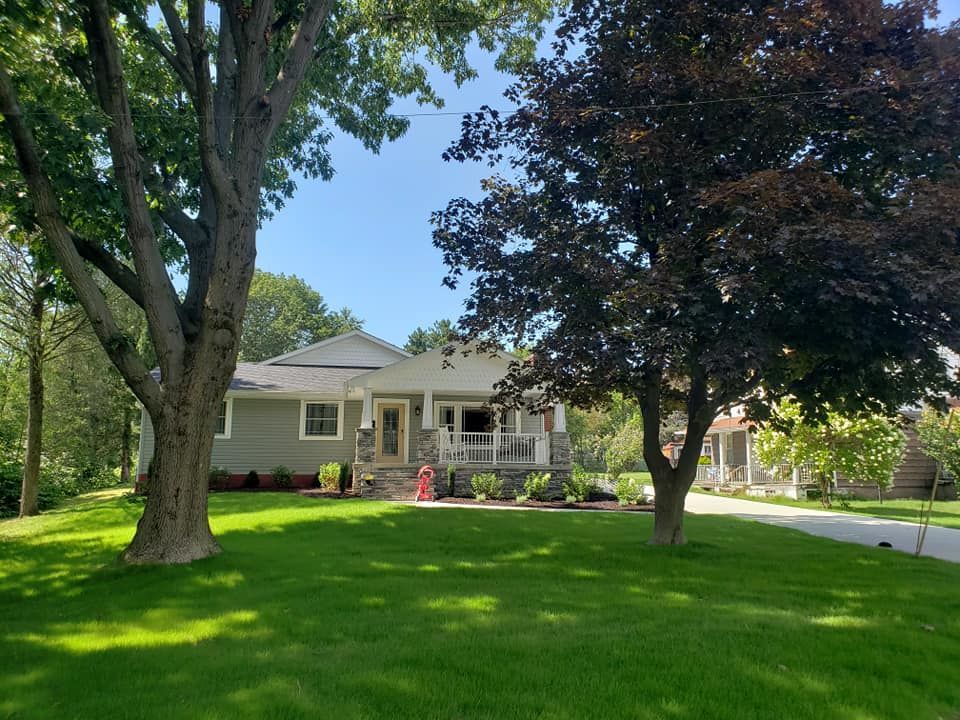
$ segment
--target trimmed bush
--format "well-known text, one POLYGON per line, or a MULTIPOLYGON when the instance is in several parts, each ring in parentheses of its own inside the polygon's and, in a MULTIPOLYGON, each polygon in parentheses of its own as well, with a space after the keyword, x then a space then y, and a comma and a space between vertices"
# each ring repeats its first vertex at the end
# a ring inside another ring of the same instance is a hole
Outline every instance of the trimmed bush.
POLYGON ((643 485, 640 480, 621 476, 616 483, 614 491, 620 505, 628 505, 640 503, 644 499, 643 485))
POLYGON ((456 467, 453 465, 447 465, 447 492, 450 497, 454 497, 456 488, 456 467))
POLYGON ((250 470, 245 477, 244 482, 244 487, 250 489, 254 489, 259 487, 260 481, 258 473, 254 470, 250 470))
POLYGON ((340 464, 339 483, 339 492, 344 493, 350 483, 352 465, 348 460, 340 464))
POLYGON ((227 486, 230 476, 230 472, 226 467, 212 466, 209 471, 208 476, 208 489, 215 490, 224 490, 227 486))
POLYGON ((518 493, 515 499, 517 504, 523 504, 527 503, 529 498, 527 494, 522 493, 518 493))
POLYGON ((503 489, 503 481, 493 472, 474 474, 471 478, 471 488, 475 497, 479 500, 484 500, 488 498, 494 499, 498 499, 502 497, 503 489))
POLYGON ((532 472, 527 475, 524 484, 524 494, 527 496, 537 500, 543 501, 547 499, 548 488, 551 477, 551 473, 544 473, 532 472))
POLYGON ((292 483, 293 474, 290 469, 283 465, 279 465, 271 469, 271 473, 274 483, 278 488, 285 489, 290 487, 292 483))
POLYGON ((570 479, 563 484, 563 491, 569 503, 571 497, 575 498, 574 502, 583 502, 589 499, 591 495, 599 490, 594 480, 589 477, 586 472, 579 468, 575 467, 570 479))
POLYGON ((318 478, 322 488, 330 492, 336 492, 340 489, 341 464, 336 462, 331 462, 321 466, 318 472, 318 478))

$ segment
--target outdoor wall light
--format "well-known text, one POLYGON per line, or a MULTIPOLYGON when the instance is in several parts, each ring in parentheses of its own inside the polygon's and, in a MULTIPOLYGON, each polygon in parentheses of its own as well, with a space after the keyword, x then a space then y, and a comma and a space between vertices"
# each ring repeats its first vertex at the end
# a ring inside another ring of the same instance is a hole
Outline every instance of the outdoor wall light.
POLYGON ((418 404, 415 408, 414 412, 417 417, 419 417, 421 414, 421 408, 418 404))

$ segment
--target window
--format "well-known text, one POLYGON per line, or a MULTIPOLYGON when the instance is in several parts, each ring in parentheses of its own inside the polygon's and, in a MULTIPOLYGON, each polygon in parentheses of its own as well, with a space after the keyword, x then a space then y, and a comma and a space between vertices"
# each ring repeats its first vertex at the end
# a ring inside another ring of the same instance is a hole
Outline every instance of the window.
POLYGON ((232 424, 232 412, 233 398, 226 398, 221 403, 220 410, 214 424, 214 437, 218 439, 229 439, 231 434, 232 424))
POLYGON ((515 409, 511 409, 502 413, 500 417, 500 429, 501 433, 507 433, 514 434, 519 432, 518 423, 518 414, 515 409))
POLYGON ((300 439, 317 439, 338 440, 342 439, 342 424, 343 402, 316 402, 302 401, 301 410, 300 439))
POLYGON ((440 405, 437 415, 438 419, 438 429, 444 429, 450 432, 454 432, 456 423, 455 420, 455 407, 452 405, 440 405))

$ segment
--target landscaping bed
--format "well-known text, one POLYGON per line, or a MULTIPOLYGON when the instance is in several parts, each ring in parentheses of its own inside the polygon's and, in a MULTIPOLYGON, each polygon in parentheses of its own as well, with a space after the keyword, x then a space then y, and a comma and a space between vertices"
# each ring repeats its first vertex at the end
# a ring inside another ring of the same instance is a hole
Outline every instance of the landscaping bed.
POLYGON ((347 499, 359 497, 359 494, 355 493, 351 488, 343 492, 337 491, 333 491, 322 488, 305 488, 297 491, 298 494, 306 497, 324 499, 347 499))
POLYGON ((481 500, 465 497, 445 497, 436 499, 436 502, 448 504, 479 506, 504 506, 537 509, 569 509, 637 512, 654 512, 654 504, 635 504, 621 505, 617 500, 601 500, 570 503, 562 500, 542 501, 530 499, 523 503, 518 503, 512 499, 493 499, 481 500))

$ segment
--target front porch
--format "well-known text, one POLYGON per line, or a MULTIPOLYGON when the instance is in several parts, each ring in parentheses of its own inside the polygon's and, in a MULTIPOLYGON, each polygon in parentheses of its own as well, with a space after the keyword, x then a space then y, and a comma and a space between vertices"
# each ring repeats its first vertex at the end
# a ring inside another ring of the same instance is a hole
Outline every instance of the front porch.
POLYGON ((504 482, 505 491, 512 494, 530 472, 550 472, 560 493, 560 483, 571 474, 570 446, 563 404, 556 404, 543 409, 536 405, 537 395, 532 393, 524 398, 524 407, 513 408, 493 407, 488 403, 494 387, 506 373, 512 358, 473 353, 449 357, 437 349, 355 378, 347 387, 351 397, 363 400, 360 421, 356 429, 354 484, 361 495, 412 499, 415 494, 417 469, 428 464, 436 470, 435 492, 447 493, 447 467, 456 467, 456 494, 469 494, 471 476, 479 472, 495 472, 504 482))
POLYGON ((710 462, 699 465, 694 483, 697 487, 718 491, 735 491, 742 490, 745 494, 757 496, 782 495, 796 499, 806 497, 806 488, 815 483, 809 467, 792 468, 786 465, 772 468, 763 467, 756 459, 753 444, 753 435, 747 423, 734 423, 722 418, 705 437, 701 459, 706 458, 710 462))

